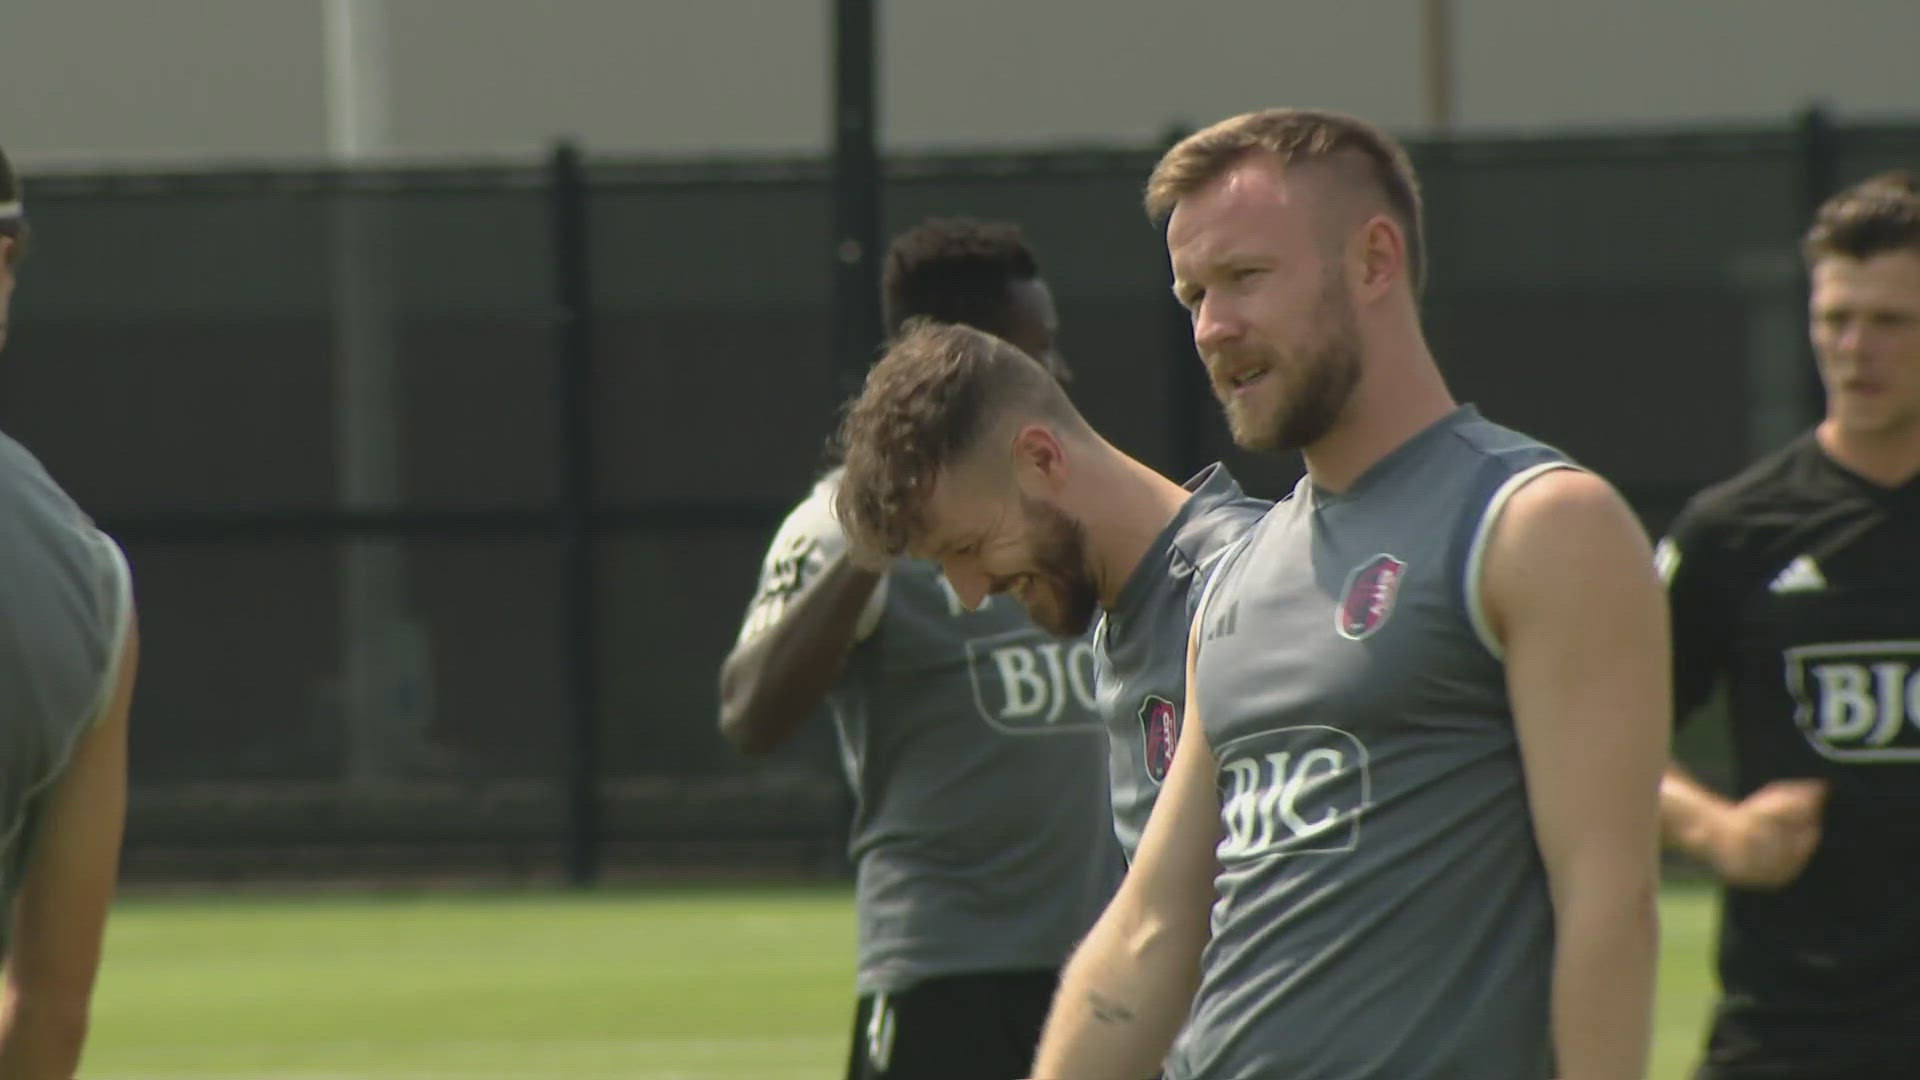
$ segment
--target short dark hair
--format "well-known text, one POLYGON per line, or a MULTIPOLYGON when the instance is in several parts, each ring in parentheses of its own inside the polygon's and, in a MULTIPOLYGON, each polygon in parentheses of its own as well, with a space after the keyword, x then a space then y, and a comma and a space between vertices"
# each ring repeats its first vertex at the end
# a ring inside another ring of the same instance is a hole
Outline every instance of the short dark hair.
POLYGON ((1001 339, 967 326, 912 318, 868 374, 861 392, 847 407, 835 442, 845 461, 834 511, 856 550, 899 556, 925 528, 926 501, 942 472, 965 458, 1001 419, 1019 410, 1070 429, 1091 431, 1056 379, 1035 359, 1001 339))
POLYGON ((1842 257, 1859 261, 1894 250, 1909 249, 1920 253, 1920 187, 1912 173, 1901 170, 1876 175, 1833 196, 1820 207, 1803 241, 1803 255, 1810 266, 1827 257, 1842 257))
POLYGON ((907 320, 918 317, 968 325, 991 332, 1004 331, 1011 284, 1039 277, 1038 261, 1016 224, 958 218, 931 219, 895 237, 886 255, 882 278, 883 318, 888 339, 898 336, 907 320))
POLYGON ((1183 139, 1164 154, 1150 176, 1144 197, 1148 216, 1163 224, 1180 200, 1201 190, 1252 154, 1271 154, 1285 167, 1357 158, 1404 233, 1408 275, 1416 295, 1424 290, 1426 279, 1423 203, 1417 176, 1405 149, 1376 125, 1347 114, 1320 110, 1274 108, 1227 118, 1183 139))
POLYGON ((21 186, 4 149, 0 147, 0 205, 9 207, 8 213, 0 213, 0 236, 12 237, 15 241, 10 258, 16 263, 25 256, 30 232, 24 213, 12 205, 21 201, 21 186))

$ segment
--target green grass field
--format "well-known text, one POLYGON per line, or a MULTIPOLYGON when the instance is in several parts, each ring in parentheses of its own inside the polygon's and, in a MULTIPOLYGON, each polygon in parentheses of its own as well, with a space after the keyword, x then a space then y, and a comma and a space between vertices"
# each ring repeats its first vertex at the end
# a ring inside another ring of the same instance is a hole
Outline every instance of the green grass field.
MULTIPOLYGON (((849 1023, 852 922, 845 888, 662 888, 579 898, 546 894, 353 898, 129 899, 115 913, 84 1076, 93 1080, 742 1080, 825 1080, 841 1076, 849 1023)), ((1655 1080, 1680 1080, 1694 1052, 1712 983, 1707 960, 1713 910, 1707 892, 1679 886, 1668 892, 1655 1080)))

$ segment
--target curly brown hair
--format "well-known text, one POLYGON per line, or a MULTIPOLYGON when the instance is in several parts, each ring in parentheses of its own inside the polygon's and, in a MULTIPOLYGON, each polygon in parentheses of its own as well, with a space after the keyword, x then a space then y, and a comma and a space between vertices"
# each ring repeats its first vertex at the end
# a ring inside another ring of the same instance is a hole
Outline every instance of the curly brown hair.
POLYGON ((1910 249, 1920 253, 1920 185, 1909 171, 1894 171, 1875 176, 1833 196, 1820 207, 1802 243, 1803 254, 1809 266, 1828 256, 1864 260, 1889 251, 1910 249))
POLYGON ((1423 290, 1426 278, 1423 203, 1417 176, 1405 149, 1381 129, 1361 119, 1331 111, 1275 108, 1233 116, 1184 138, 1163 155, 1148 180, 1145 195, 1146 213, 1157 223, 1164 223, 1180 200, 1204 188, 1251 154, 1272 154, 1285 166, 1355 160, 1364 167, 1359 175, 1375 187, 1404 233, 1408 274, 1416 294, 1423 290))
POLYGON ((835 442, 844 462, 834 510, 853 547, 863 552, 891 556, 903 554, 924 535, 928 499, 942 472, 967 458, 987 432, 1012 413, 1023 412, 1079 430, 1087 426, 1059 384, 1035 359, 997 337, 966 326, 912 318, 868 374, 860 394, 847 406, 835 442))

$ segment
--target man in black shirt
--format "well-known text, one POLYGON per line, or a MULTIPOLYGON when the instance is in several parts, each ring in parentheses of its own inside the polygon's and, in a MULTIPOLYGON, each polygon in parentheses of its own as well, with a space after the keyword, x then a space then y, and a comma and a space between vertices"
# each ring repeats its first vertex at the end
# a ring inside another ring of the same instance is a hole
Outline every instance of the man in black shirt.
POLYGON ((1920 1076, 1920 193, 1909 176, 1894 174, 1867 181, 1826 202, 1803 243, 1811 275, 1811 337, 1827 399, 1825 417, 1810 433, 1691 500, 1656 553, 1672 604, 1677 717, 1696 710, 1724 677, 1732 732, 1734 800, 1722 799, 1673 766, 1662 784, 1666 840, 1705 861, 1727 885, 1718 960, 1722 991, 1699 1080, 1888 1080, 1920 1076))

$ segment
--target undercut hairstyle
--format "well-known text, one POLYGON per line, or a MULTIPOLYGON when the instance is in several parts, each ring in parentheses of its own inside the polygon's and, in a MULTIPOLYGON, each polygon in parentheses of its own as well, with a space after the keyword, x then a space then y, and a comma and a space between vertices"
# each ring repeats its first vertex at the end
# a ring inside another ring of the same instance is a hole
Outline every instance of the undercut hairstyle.
POLYGON ((11 248, 10 261, 16 263, 25 257, 29 238, 29 230, 21 204, 22 196, 21 185, 3 149, 0 149, 0 236, 12 237, 15 242, 11 248))
POLYGON ((1809 267, 1830 256, 1862 261, 1892 251, 1907 249, 1920 254, 1920 183, 1910 171, 1895 171, 1872 177, 1831 197, 1819 208, 1802 244, 1803 255, 1809 267))
POLYGON ((969 459, 984 437, 1014 419, 1048 421, 1071 433, 1092 431, 1059 384, 1041 364, 1004 340, 970 327, 926 319, 909 320, 881 360, 870 369, 861 392, 847 407, 835 442, 845 462, 834 511, 851 543, 862 551, 890 556, 904 554, 924 533, 928 498, 944 471, 969 459))
POLYGON ((1424 290, 1426 275, 1423 203, 1417 176, 1404 147, 1376 126, 1349 115, 1329 111, 1277 108, 1243 114, 1218 122, 1183 139, 1164 154, 1150 176, 1144 196, 1150 219, 1163 225, 1181 200, 1203 189, 1253 154, 1268 154, 1283 166, 1355 164, 1357 175, 1374 188, 1404 233, 1408 275, 1417 296, 1424 290))
POLYGON ((968 325, 994 332, 1005 331, 1012 284, 1039 277, 1038 261, 1016 224, 955 218, 929 220, 897 236, 889 246, 882 273, 883 320, 889 340, 899 335, 908 319, 923 318, 968 325))

